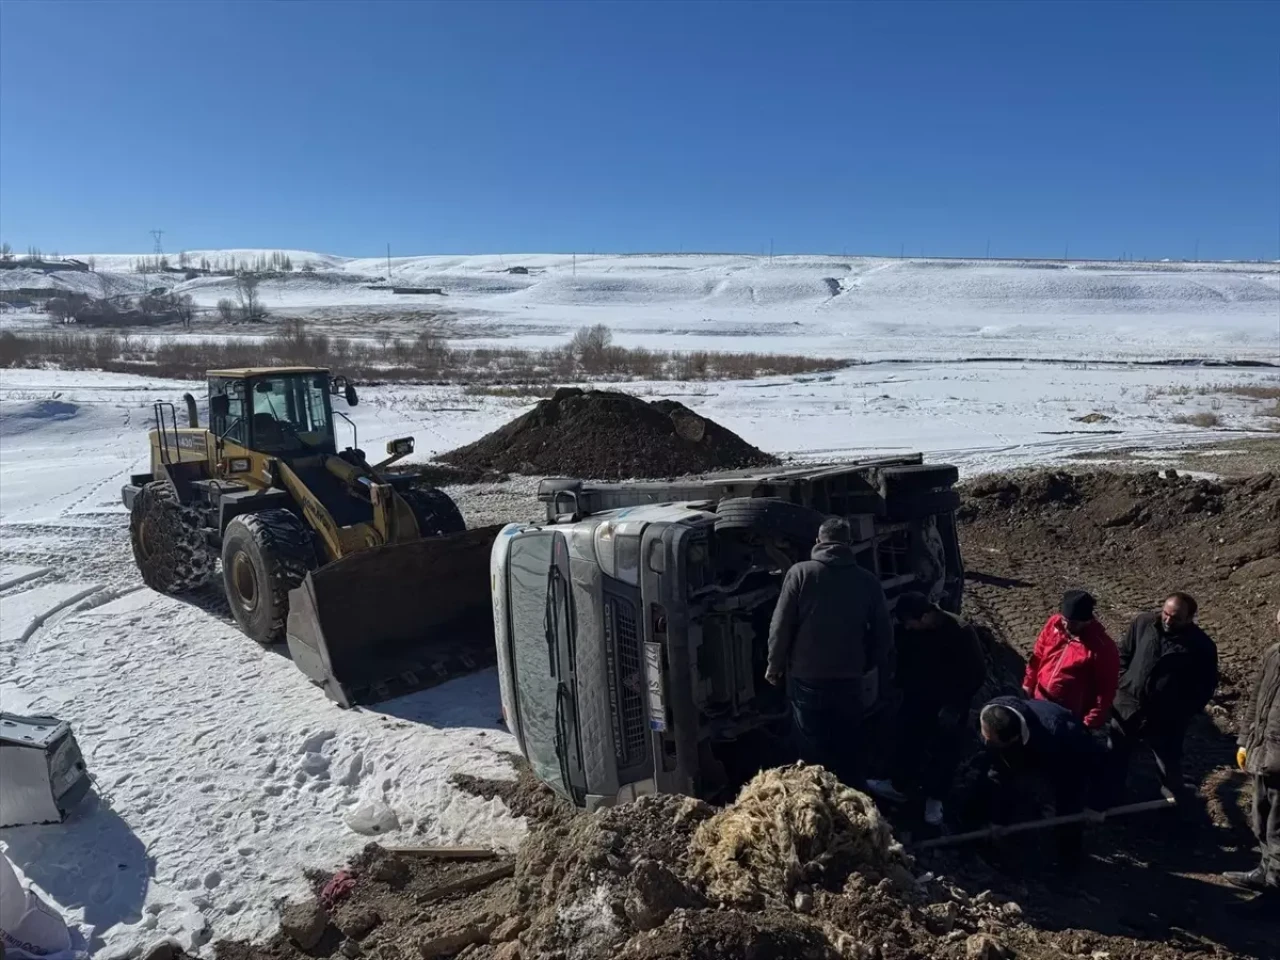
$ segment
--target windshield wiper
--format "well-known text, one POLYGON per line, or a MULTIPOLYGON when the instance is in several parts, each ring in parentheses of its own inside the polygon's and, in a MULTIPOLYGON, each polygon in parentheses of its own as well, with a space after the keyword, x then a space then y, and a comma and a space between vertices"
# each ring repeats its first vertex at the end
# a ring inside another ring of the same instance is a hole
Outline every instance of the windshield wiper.
POLYGON ((553 563, 548 572, 546 582, 546 596, 544 610, 544 636, 547 647, 547 653, 550 677, 559 677, 557 639, 555 627, 555 612, 556 586, 559 574, 557 569, 553 563))
POLYGON ((568 757, 568 747, 569 731, 564 706, 570 695, 570 686, 562 681, 557 684, 555 712, 554 720, 555 724, 554 745, 559 765, 561 780, 571 800, 578 806, 582 801, 577 788, 572 781, 571 772, 568 757))

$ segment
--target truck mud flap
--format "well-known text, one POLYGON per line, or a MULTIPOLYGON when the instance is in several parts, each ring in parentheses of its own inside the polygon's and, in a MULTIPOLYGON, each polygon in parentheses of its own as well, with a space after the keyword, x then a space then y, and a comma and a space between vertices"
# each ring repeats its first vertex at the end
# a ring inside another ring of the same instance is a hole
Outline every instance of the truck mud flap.
POLYGON ((501 527, 495 525, 448 536, 385 546, 346 557, 310 573, 299 587, 291 591, 286 640, 294 663, 342 707, 374 703, 411 693, 493 665, 496 661, 489 577, 490 549, 501 527))

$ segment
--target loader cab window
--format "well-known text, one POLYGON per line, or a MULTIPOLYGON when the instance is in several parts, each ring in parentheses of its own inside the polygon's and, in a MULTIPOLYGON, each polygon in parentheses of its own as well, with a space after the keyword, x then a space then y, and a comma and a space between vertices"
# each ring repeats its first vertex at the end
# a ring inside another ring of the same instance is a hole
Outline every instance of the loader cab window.
POLYGON ((212 379, 209 386, 210 406, 210 428, 216 436, 243 445, 247 444, 248 434, 248 419, 246 415, 245 394, 245 380, 212 379))
POLYGON ((269 453, 294 454, 334 453, 335 449, 327 376, 312 374, 290 374, 255 378, 250 382, 251 430, 253 448, 269 453))

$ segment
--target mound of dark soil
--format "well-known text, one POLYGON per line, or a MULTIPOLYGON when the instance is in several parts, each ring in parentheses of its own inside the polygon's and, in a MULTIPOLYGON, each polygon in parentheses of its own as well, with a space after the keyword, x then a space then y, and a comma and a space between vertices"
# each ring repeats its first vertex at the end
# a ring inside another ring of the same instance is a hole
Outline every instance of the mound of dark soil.
POLYGON ((651 403, 624 393, 563 388, 525 414, 475 442, 440 456, 441 460, 467 470, 538 475, 560 475, 602 480, 669 478, 712 471, 768 465, 777 461, 731 432, 674 401, 664 399, 651 403))

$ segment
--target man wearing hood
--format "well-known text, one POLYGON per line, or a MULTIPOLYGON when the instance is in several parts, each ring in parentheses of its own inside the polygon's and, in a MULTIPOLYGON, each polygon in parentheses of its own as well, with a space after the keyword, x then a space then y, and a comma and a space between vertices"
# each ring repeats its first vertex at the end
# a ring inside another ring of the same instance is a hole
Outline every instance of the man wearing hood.
POLYGON ((1024 690, 1029 698, 1050 701, 1066 708, 1087 728, 1102 735, 1117 691, 1121 660, 1116 646, 1101 623, 1094 616, 1096 600, 1084 590, 1069 590, 1064 594, 1060 613, 1051 616, 1040 633, 1026 667, 1023 683, 1024 690))
POLYGON ((793 727, 802 760, 826 766, 849 785, 864 786, 859 729, 864 714, 878 698, 878 690, 887 687, 892 668, 893 632, 886 596, 876 575, 859 565, 851 545, 849 522, 833 517, 822 524, 810 560, 794 564, 786 573, 771 624, 766 681, 776 685, 785 680, 792 709, 793 727))

